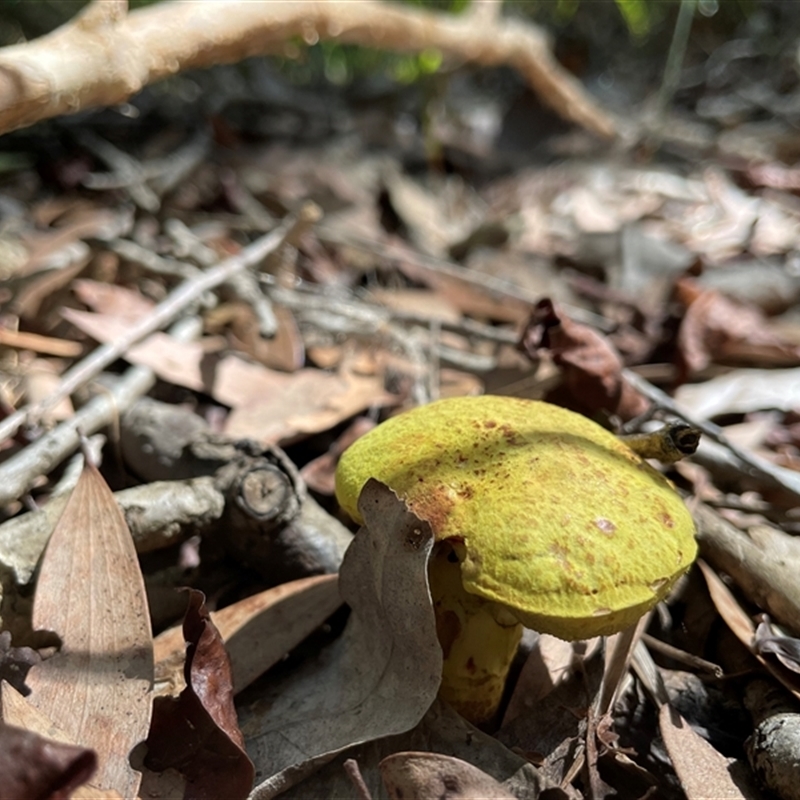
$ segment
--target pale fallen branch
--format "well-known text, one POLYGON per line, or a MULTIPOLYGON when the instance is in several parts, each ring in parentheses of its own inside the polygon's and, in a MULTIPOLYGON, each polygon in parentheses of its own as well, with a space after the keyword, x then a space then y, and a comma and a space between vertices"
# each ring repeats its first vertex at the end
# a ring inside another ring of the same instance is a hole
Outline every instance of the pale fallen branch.
POLYGON ((127 13, 126 0, 95 0, 80 14, 56 31, 33 41, 7 47, 0 51, 0 134, 57 115, 124 102, 143 87, 187 69, 236 62, 248 57, 285 51, 287 44, 298 37, 310 44, 326 39, 376 48, 403 51, 439 50, 446 58, 489 66, 508 65, 516 68, 541 98, 562 116, 605 138, 617 134, 614 121, 554 58, 545 32, 531 24, 479 13, 452 16, 370 0, 355 2, 280 2, 276 0, 242 0, 228 3, 215 0, 168 0, 127 13))

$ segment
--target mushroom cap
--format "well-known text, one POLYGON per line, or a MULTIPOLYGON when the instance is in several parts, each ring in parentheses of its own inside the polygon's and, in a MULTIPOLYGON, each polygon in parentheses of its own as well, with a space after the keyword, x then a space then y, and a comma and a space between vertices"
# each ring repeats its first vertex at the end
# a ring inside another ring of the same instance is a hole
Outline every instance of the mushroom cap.
POLYGON ((583 416, 545 402, 497 396, 443 399, 393 417, 356 441, 341 457, 336 476, 336 495, 342 507, 359 523, 357 499, 365 482, 373 476, 393 489, 419 518, 429 521, 437 540, 449 540, 458 555, 465 590, 507 608, 524 626, 569 640, 613 633, 627 627, 664 597, 697 555, 692 518, 673 485, 609 432, 583 416))

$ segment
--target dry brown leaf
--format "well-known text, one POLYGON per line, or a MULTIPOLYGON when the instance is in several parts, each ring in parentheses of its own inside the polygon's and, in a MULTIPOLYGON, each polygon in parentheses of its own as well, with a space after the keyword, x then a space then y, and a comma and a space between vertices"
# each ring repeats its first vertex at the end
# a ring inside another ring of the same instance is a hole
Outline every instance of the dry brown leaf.
POLYGON ((677 298, 687 307, 677 335, 678 354, 683 381, 715 362, 753 363, 777 366, 794 366, 800 363, 800 348, 795 344, 785 340, 770 328, 765 316, 757 308, 739 303, 712 289, 705 289, 692 279, 683 277, 676 285, 677 298))
POLYGON ((442 754, 423 752, 400 752, 380 761, 380 772, 390 798, 394 800, 514 800, 515 796, 489 775, 466 761, 442 754))
POLYGON ((756 630, 754 640, 754 647, 759 654, 773 654, 783 666, 795 673, 800 673, 800 639, 780 633, 774 633, 767 614, 763 616, 756 630))
POLYGON ((702 560, 698 560, 697 563, 706 581, 712 601, 725 622, 737 638, 753 655, 766 668, 796 697, 800 700, 800 684, 795 673, 775 661, 767 660, 758 652, 755 642, 756 628, 750 616, 745 612, 732 593, 713 569, 702 560))
MULTIPOLYGON (((32 405, 42 401, 53 393, 61 381, 60 371, 52 361, 40 358, 36 358, 28 364, 22 377, 21 383, 24 393, 25 402, 32 405)), ((69 397, 65 397, 43 416, 44 424, 50 424, 70 418, 75 412, 72 402, 69 397)))
POLYGON ((259 365, 248 364, 232 355, 222 361, 217 370, 214 393, 221 402, 236 405, 225 423, 225 434, 234 437, 252 437, 264 443, 280 443, 329 429, 338 423, 371 407, 379 407, 394 402, 394 396, 385 391, 381 376, 363 376, 343 371, 338 374, 331 374, 313 369, 304 369, 290 375, 269 371, 259 365), (246 399, 242 400, 243 392, 247 392, 246 399))
POLYGON ((76 788, 90 778, 96 767, 97 759, 93 750, 82 747, 49 741, 34 733, 0 722, 0 795, 5 798, 35 798, 39 800, 66 800, 76 788))
POLYGON ((186 782, 184 800, 213 800, 224 797, 228 800, 243 800, 251 789, 254 776, 253 765, 246 753, 233 702, 233 685, 229 658, 220 634, 210 619, 202 592, 189 589, 189 604, 183 624, 183 633, 187 643, 185 673, 186 685, 178 698, 161 697, 156 699, 145 762, 149 768, 158 771, 175 768, 184 775, 186 782))
POLYGON ((703 738, 693 731, 686 720, 669 704, 663 704, 659 714, 659 723, 661 734, 671 760, 688 800, 748 800, 749 794, 744 793, 734 780, 731 773, 731 765, 734 759, 728 759, 723 756, 703 738))
POLYGON ((750 182, 759 187, 766 187, 794 192, 800 190, 800 169, 795 165, 789 166, 777 161, 766 163, 754 163, 747 166, 744 173, 750 182))
POLYGON ((385 246, 385 256, 396 259, 398 270, 409 279, 423 283, 447 298, 449 304, 463 314, 480 319, 487 319, 518 324, 524 320, 531 307, 527 301, 504 293, 494 292, 485 286, 477 285, 468 279, 468 273, 463 277, 451 271, 439 271, 427 267, 420 263, 418 256, 410 247, 396 240, 385 246))
POLYGON ((564 370, 564 383, 549 400, 592 416, 601 410, 627 420, 646 412, 650 403, 622 377, 623 361, 609 341, 598 332, 587 326, 573 321, 557 308, 548 297, 538 303, 531 314, 520 339, 520 348, 533 360, 538 360, 544 351, 549 352, 554 362, 564 370))
POLYGON ((335 474, 339 458, 344 451, 355 441, 370 430, 375 427, 375 421, 367 417, 357 417, 340 435, 339 435, 326 452, 305 464, 301 471, 301 476, 309 488, 316 492, 324 495, 333 496, 335 488, 335 474))
MULTIPOLYGON (((226 422, 225 431, 230 436, 251 437, 265 443, 276 443, 325 430, 367 408, 389 404, 395 398, 383 389, 382 379, 378 376, 362 376, 349 373, 332 374, 315 369, 302 369, 290 374, 269 369, 260 364, 250 363, 235 355, 214 356, 211 352, 225 342, 219 336, 193 342, 180 342, 164 333, 156 333, 128 350, 126 360, 149 367, 162 379, 193 390, 210 394, 217 400, 233 409, 226 422)), ((128 324, 114 317, 64 308, 63 317, 100 342, 110 341, 128 330, 128 324)))
POLYGON ((154 309, 155 303, 144 296, 139 292, 124 286, 87 279, 74 280, 71 288, 76 297, 93 311, 101 315, 106 315, 117 319, 121 322, 132 324, 137 322, 154 309))
POLYGON ((99 767, 94 783, 102 789, 114 789, 124 797, 133 797, 138 790, 140 775, 131 768, 127 758, 132 748, 146 737, 150 721, 153 672, 152 639, 144 585, 132 539, 119 506, 95 466, 87 464, 47 545, 38 579, 33 610, 33 628, 52 630, 62 638, 61 651, 29 672, 30 702, 75 742, 92 748, 98 753, 99 767))
POLYGON ((526 712, 569 677, 579 665, 579 660, 575 652, 574 644, 547 634, 540 634, 523 667, 515 686, 504 715, 502 726, 509 724, 513 719, 526 712))
MULTIPOLYGON (((230 657, 235 691, 239 692, 276 663, 320 625, 341 605, 336 575, 324 575, 301 579, 266 590, 211 614, 211 618, 224 640, 230 657)), ((176 626, 165 631, 154 639, 154 652, 156 664, 156 693, 178 695, 185 685, 183 674, 185 648, 182 627, 176 626)))
POLYGON ((232 348, 249 356, 266 367, 286 372, 293 372, 301 368, 305 361, 305 349, 303 340, 293 313, 289 309, 279 306, 272 308, 278 327, 275 334, 270 340, 260 335, 258 318, 250 305, 240 302, 226 304, 210 311, 205 318, 206 324, 210 333, 222 332, 224 326, 228 331, 228 338, 232 348))

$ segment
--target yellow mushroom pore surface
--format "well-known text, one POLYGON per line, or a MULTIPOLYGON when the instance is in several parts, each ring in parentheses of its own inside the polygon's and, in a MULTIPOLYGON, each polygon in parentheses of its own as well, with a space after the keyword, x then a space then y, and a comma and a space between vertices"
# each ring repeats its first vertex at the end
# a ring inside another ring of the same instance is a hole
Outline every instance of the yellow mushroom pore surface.
POLYGON ((407 503, 411 511, 431 524, 437 540, 451 540, 460 556, 464 589, 511 609, 525 626, 570 640, 612 633, 630 625, 662 598, 696 557, 693 519, 671 484, 609 432, 583 416, 543 402, 495 396, 445 399, 393 417, 354 443, 342 456, 336 475, 336 493, 342 507, 358 522, 357 500, 363 486, 371 476, 385 483, 407 503))

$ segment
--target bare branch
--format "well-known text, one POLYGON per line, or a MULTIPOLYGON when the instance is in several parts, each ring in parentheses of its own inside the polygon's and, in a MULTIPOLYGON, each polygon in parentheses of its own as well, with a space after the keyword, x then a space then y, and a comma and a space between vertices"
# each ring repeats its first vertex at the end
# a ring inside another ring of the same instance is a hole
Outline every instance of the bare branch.
POLYGON ((353 3, 307 1, 243 0, 222 3, 211 0, 169 0, 127 13, 125 0, 95 0, 76 18, 50 34, 33 41, 8 47, 0 51, 0 134, 47 118, 92 107, 122 103, 145 86, 187 69, 237 62, 247 57, 282 51, 288 41, 298 36, 310 44, 327 39, 378 48, 413 52, 433 48, 456 61, 469 61, 488 66, 505 64, 516 68, 540 96, 562 116, 605 138, 616 134, 615 122, 554 59, 546 34, 532 24, 475 15, 449 16, 372 0, 353 3))

